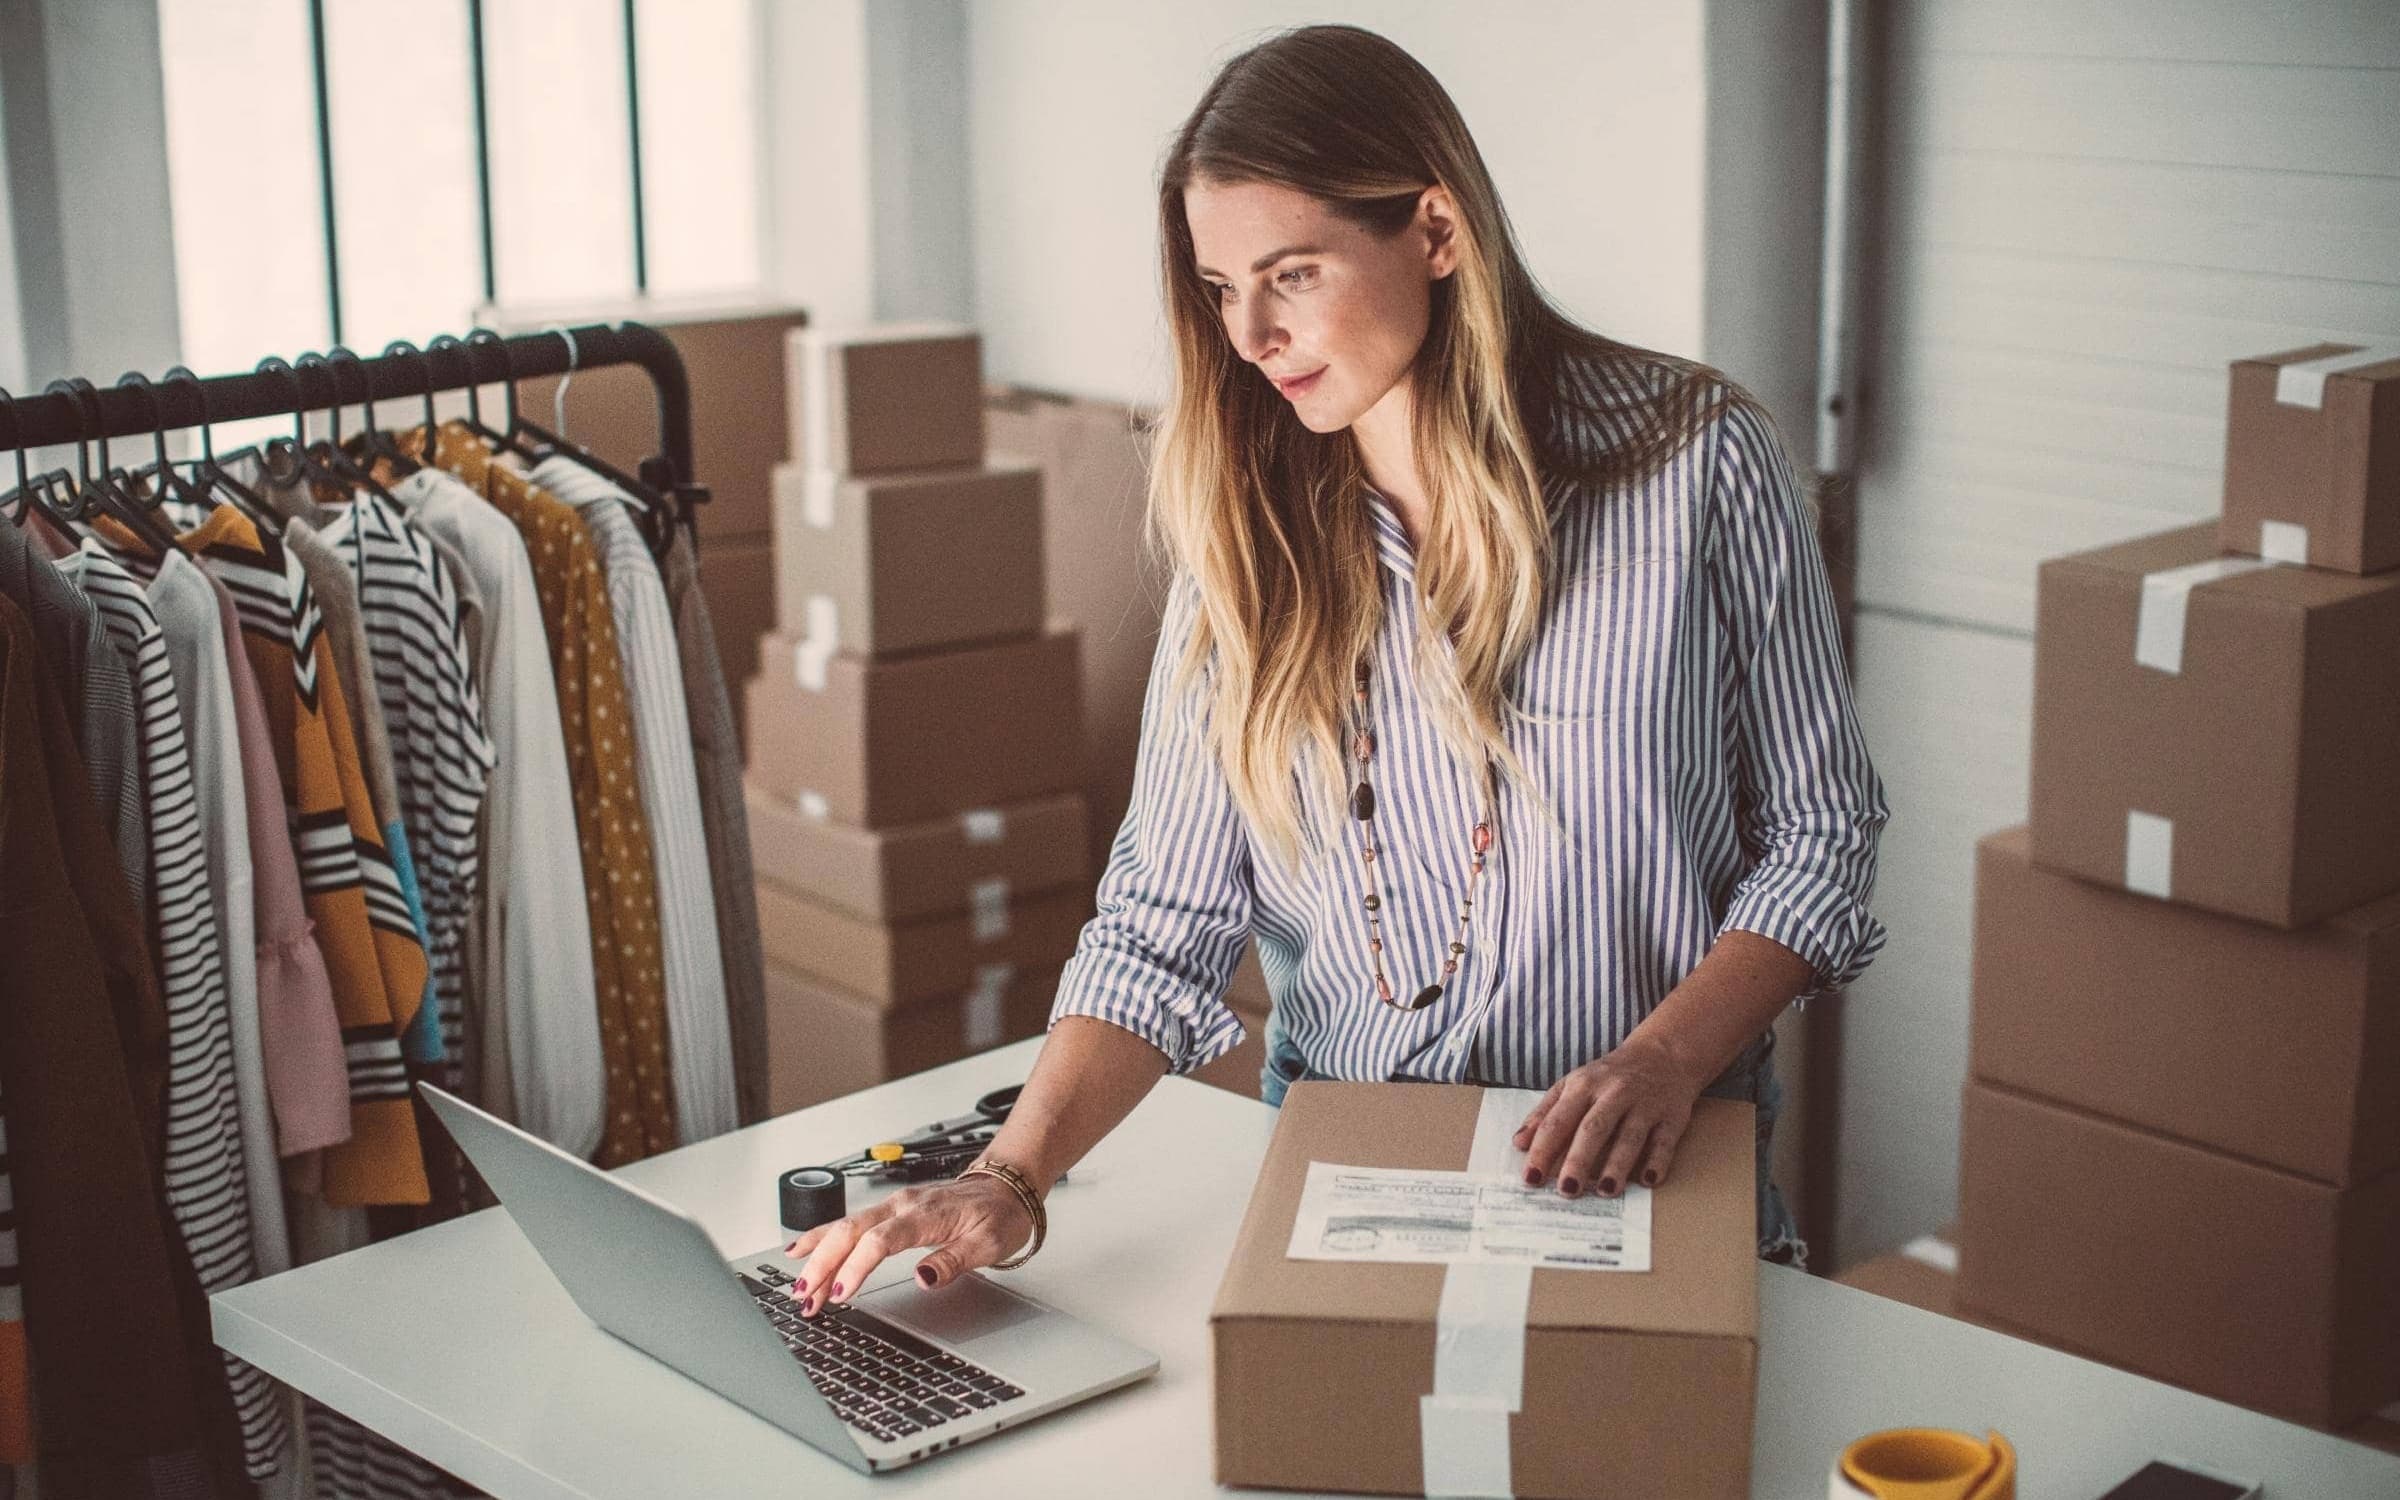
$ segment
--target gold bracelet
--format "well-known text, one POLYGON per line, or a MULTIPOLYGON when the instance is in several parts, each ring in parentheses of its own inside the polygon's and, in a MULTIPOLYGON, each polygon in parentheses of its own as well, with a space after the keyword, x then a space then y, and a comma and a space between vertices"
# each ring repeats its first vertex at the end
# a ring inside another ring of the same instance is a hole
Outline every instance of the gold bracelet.
POLYGON ((1019 1170, 1003 1162, 985 1158, 976 1161, 963 1170, 958 1176, 986 1175, 1001 1181, 1015 1194, 1026 1210, 1033 1225, 1033 1238, 1021 1254, 993 1263, 991 1270, 1013 1269, 1027 1262, 1040 1250, 1046 1236, 1046 1211, 1039 1197, 1019 1170))

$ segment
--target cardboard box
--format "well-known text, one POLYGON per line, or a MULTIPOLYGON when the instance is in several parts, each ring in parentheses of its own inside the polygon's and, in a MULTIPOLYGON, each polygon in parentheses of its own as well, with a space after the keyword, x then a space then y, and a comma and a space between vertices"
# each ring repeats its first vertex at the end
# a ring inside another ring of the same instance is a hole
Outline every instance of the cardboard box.
POLYGON ((1984 1082, 1970 1080, 1964 1093, 1958 1302, 2056 1345, 2287 1419, 2331 1427, 2353 1422, 2400 1395, 2400 1172, 2343 1190, 1984 1082))
POLYGON ((776 470, 775 524, 779 621, 787 634, 863 655, 888 655, 1040 633, 1044 619, 1041 473, 1029 464, 1008 462, 982 466, 851 477, 786 463, 776 470))
POLYGON ((1046 598, 1054 615, 1093 625, 1082 645, 1083 711, 1092 864, 1100 870, 1131 799, 1142 711, 1167 579, 1143 541, 1148 465, 1137 431, 1147 414, 1119 403, 1066 399, 1016 388, 994 387, 986 400, 987 435, 995 454, 1020 454, 1037 462, 1043 474, 1046 598))
POLYGON ((2326 343, 2231 363, 2220 541, 2226 549, 2362 574, 2400 567, 2400 347, 2326 343))
POLYGON ((1082 793, 1073 791, 1004 807, 973 810, 932 821, 879 830, 855 827, 809 816, 752 785, 746 788, 755 869, 761 877, 866 921, 897 924, 968 913, 1023 895, 1088 884, 1082 793))
POLYGON ((892 926, 864 920, 762 880, 756 890, 766 957, 883 1004, 906 1005, 968 990, 998 968, 1012 975, 1060 968, 1073 953, 1083 926, 1092 915, 1092 892, 1080 885, 1017 898, 998 908, 892 926))
MULTIPOLYGON (((1466 1168, 1483 1090, 1472 1086, 1301 1081, 1290 1089, 1210 1316, 1214 1359, 1215 1477, 1220 1484, 1422 1495, 1426 1489, 1420 1400, 1435 1390, 1436 1328, 1450 1266, 1290 1259, 1286 1254, 1309 1162, 1446 1170, 1466 1168)), ((1653 1269, 1645 1274, 1534 1268, 1524 1325, 1521 1405, 1507 1421, 1508 1493, 1523 1497, 1638 1495, 1694 1500, 1748 1496, 1757 1349, 1753 1118, 1750 1105, 1701 1099, 1678 1151, 1675 1172, 1654 1197, 1653 1269)))
POLYGON ((2050 561, 2040 568, 2031 795, 2032 852, 2036 863, 2088 879, 2285 928, 2308 924, 2400 888, 2400 671, 2400 574, 2369 578, 2221 556, 2213 527, 2197 526, 2050 561))
POLYGON ((980 337, 973 329, 953 324, 908 323, 851 329, 797 328, 788 339, 786 387, 794 400, 789 423, 793 459, 806 466, 854 474, 981 463, 984 450, 980 337))
POLYGON ((1013 982, 895 1008, 769 961, 765 968, 770 1108, 783 1114, 1043 1032, 1059 982, 1056 971, 1018 976, 1013 982))
POLYGON ((2386 897, 2308 928, 2285 931, 2103 888, 2034 867, 2024 828, 1993 834, 1979 843, 1970 1068, 1974 1076, 2341 1187, 2400 1168, 2400 1095, 2388 1083, 2400 1075, 2400 897, 2386 897))
POLYGON ((973 808, 1000 806, 1079 788, 1083 779, 1078 713, 1077 632, 1065 627, 1031 639, 883 661, 842 653, 811 657, 791 638, 772 633, 762 638, 759 671, 747 682, 749 778, 759 788, 817 816, 872 829, 921 822, 973 808))
POLYGON ((2400 1454, 2400 1407, 2393 1407, 2343 1431, 2342 1435, 2354 1441, 2391 1453, 2400 1454))
MULTIPOLYGON (((769 532, 773 466, 787 455, 786 335, 806 325, 806 315, 795 306, 698 300, 499 310, 492 323, 503 332, 526 333, 557 325, 632 318, 658 328, 678 348, 690 386, 695 477, 710 488, 711 498, 698 512, 702 556, 727 539, 762 539, 769 532)), ((629 474, 659 446, 657 394, 647 374, 635 365, 577 371, 567 382, 565 435, 629 474)), ((519 406, 532 421, 553 423, 557 377, 529 378, 519 386, 519 406)))

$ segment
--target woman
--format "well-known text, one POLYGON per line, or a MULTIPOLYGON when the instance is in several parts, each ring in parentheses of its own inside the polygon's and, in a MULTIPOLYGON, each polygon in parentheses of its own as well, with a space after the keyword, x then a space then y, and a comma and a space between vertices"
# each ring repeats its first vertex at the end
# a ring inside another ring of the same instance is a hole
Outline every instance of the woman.
POLYGON ((1775 1103, 1771 1024, 1787 1003, 1856 977, 1883 941, 1867 906, 1885 803, 1854 718, 1822 557, 1771 422, 1717 372, 1582 331, 1547 303, 1519 258, 1478 150, 1439 83, 1388 40, 1348 26, 1282 34, 1226 64, 1174 140, 1159 187, 1163 272, 1177 375, 1151 477, 1151 533, 1174 571, 1146 701, 1135 792, 1021 1100, 985 1156, 1004 1169, 908 1190, 794 1242, 805 1312, 854 1294, 883 1257, 927 1245, 918 1279, 940 1286, 1027 1243, 1039 1194, 1132 1109, 1159 1078, 1223 1056, 1243 1034, 1220 995, 1253 933, 1275 998, 1264 1087, 1271 1103, 1297 1078, 1466 1080, 1547 1090, 1516 1134, 1528 1182, 1572 1195, 1664 1182, 1698 1096, 1757 1103, 1760 1254, 1797 1264, 1805 1255, 1767 1172, 1775 1103))

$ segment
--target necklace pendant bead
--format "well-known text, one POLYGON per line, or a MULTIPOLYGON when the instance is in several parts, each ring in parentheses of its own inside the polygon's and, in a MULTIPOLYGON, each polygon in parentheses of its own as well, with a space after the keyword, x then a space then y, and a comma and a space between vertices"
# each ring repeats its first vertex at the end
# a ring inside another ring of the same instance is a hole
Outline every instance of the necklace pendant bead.
POLYGON ((1466 945, 1462 942, 1453 942, 1450 946, 1450 951, 1455 955, 1462 955, 1466 950, 1466 945))
POLYGON ((1380 896, 1374 893, 1365 894, 1364 901, 1365 908, 1369 911, 1378 911, 1381 905, 1380 896))
POLYGON ((1410 1010, 1420 1010, 1429 1006, 1439 999, 1444 989, 1440 984, 1430 984, 1420 991, 1409 1006, 1410 1010))
POLYGON ((1371 820, 1375 812, 1375 800, 1372 785, 1362 780, 1357 786, 1352 798, 1352 809, 1355 818, 1361 821, 1371 820))
POLYGON ((1379 975, 1376 981, 1380 999, 1386 1002, 1393 1001, 1393 992, 1387 979, 1379 975))
POLYGON ((1371 846, 1363 849, 1362 854, 1364 862, 1372 864, 1376 857, 1375 850, 1371 846))
POLYGON ((1457 967, 1456 959, 1445 960, 1441 972, 1447 977, 1455 974, 1457 967))
POLYGON ((1479 855, 1488 851, 1492 843, 1492 833, 1488 824, 1478 823, 1474 828, 1473 843, 1474 851, 1479 855))
POLYGON ((1379 953, 1383 950, 1383 941, 1379 938, 1370 938, 1370 952, 1379 953))
POLYGON ((1356 759, 1362 762, 1370 761, 1374 755, 1375 744, 1372 732, 1361 730, 1354 739, 1354 752, 1356 759))

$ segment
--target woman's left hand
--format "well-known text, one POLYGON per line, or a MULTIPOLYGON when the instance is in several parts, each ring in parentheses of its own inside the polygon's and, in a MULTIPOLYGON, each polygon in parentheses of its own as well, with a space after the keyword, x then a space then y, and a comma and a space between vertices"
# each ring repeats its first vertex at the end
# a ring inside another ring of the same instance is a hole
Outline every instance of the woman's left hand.
POLYGON ((1573 1198, 1590 1186, 1611 1197, 1635 1181, 1652 1188, 1665 1181, 1678 1143, 1706 1080, 1691 1078, 1662 1044, 1635 1034, 1614 1050, 1554 1082, 1515 1133, 1512 1144, 1527 1151, 1525 1182, 1537 1187, 1555 1176, 1560 1193, 1573 1198))

